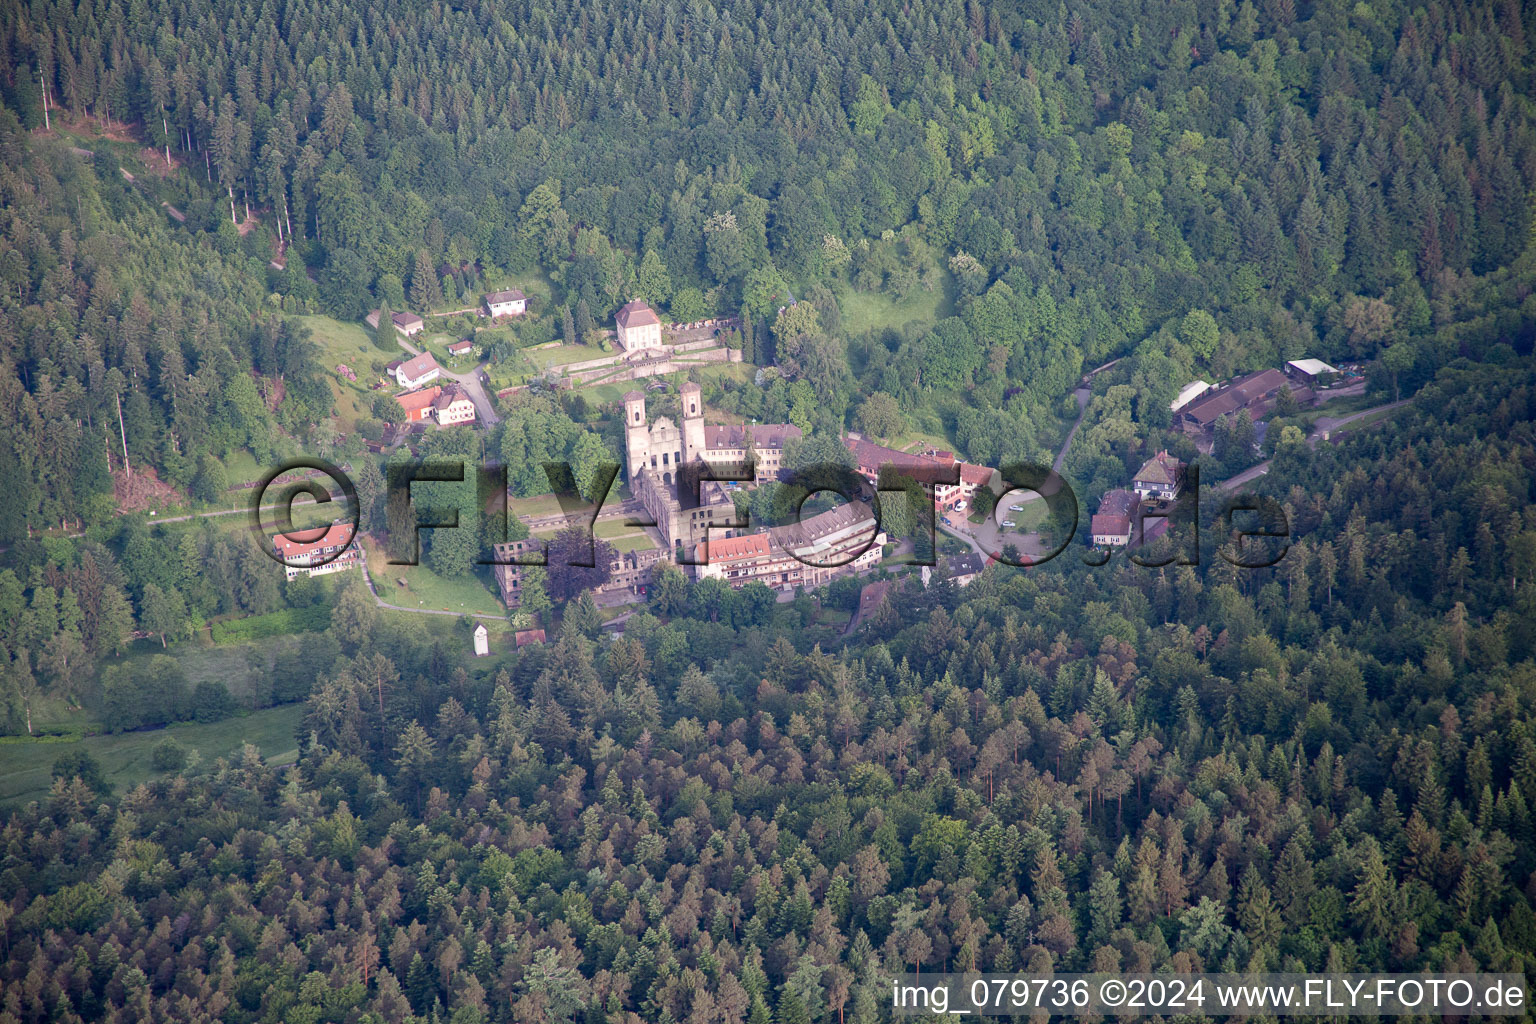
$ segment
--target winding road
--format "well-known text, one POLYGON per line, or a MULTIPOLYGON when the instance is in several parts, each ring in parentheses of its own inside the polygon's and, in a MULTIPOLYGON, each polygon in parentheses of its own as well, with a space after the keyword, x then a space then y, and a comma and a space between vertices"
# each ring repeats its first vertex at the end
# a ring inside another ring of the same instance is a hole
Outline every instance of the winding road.
MULTIPOLYGON (((1320 417, 1313 422, 1311 432, 1307 439, 1308 445, 1315 449, 1320 440, 1334 440, 1340 432, 1340 428, 1353 422, 1386 411, 1394 410, 1411 402, 1411 398, 1380 405, 1348 415, 1336 417, 1320 417)), ((1266 460, 1213 486, 1218 490, 1229 490, 1267 474, 1272 460, 1266 460)))

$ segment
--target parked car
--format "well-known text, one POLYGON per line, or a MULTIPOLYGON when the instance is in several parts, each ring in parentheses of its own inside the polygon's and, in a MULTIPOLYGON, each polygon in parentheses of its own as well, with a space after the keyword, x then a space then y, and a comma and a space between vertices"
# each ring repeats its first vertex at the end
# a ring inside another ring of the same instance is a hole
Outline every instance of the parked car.
POLYGON ((954 509, 957 512, 964 512, 967 506, 967 501, 961 500, 955 504, 954 509))
POLYGON ((1016 526, 1015 521, 1011 520, 1004 520, 1002 526, 1006 528, 1011 528, 1016 526))
POLYGON ((1009 507, 1009 511, 1022 511, 1024 506, 1021 504, 1014 504, 1009 507))

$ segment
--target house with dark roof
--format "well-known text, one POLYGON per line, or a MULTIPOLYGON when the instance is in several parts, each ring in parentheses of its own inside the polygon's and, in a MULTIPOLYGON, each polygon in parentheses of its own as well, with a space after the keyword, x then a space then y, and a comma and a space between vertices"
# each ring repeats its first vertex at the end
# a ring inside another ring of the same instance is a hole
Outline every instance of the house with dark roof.
POLYGON ((522 290, 510 289, 483 294, 483 304, 487 315, 493 318, 522 315, 526 310, 527 300, 522 290))
POLYGON ((987 562, 982 556, 973 551, 962 554, 950 556, 946 559, 946 567, 952 580, 959 586, 963 587, 974 581, 985 569, 987 562))
POLYGON ((1123 489, 1107 491, 1101 498, 1098 510, 1091 518, 1089 531, 1092 544, 1101 547, 1122 547, 1128 544, 1131 536, 1135 516, 1140 500, 1137 494, 1123 489))
POLYGON ((616 313, 617 339, 621 348, 627 353, 662 348, 660 319, 644 301, 637 299, 622 306, 616 313))
POLYGON ((1142 465, 1133 478, 1132 488, 1139 497, 1147 499, 1162 499, 1171 500, 1177 497, 1183 487, 1185 476, 1185 465, 1165 450, 1161 450, 1142 465))

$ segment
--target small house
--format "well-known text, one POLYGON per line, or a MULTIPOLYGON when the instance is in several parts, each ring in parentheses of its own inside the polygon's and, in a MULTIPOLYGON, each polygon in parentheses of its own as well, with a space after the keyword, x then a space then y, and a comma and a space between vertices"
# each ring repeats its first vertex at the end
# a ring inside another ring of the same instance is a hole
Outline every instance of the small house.
POLYGON ((448 353, 453 356, 463 356, 471 354, 474 349, 474 343, 470 340, 466 339, 462 339, 451 343, 446 346, 448 353))
POLYGON ((484 623, 480 622, 476 624, 473 634, 474 653, 476 657, 483 657, 489 655, 488 630, 484 623))
POLYGON ((525 294, 517 289, 490 292, 483 296, 483 305, 487 315, 493 318, 522 315, 526 311, 527 301, 525 294))
POLYGON ((1098 547, 1123 547, 1128 545, 1132 531, 1134 516, 1139 500, 1135 493, 1121 489, 1107 491, 1101 498, 1098 511, 1091 517, 1090 526, 1091 543, 1098 547))
POLYGON ((1133 479, 1132 489, 1142 498, 1163 499, 1175 499, 1182 489, 1186 469, 1180 460, 1163 449, 1143 464, 1133 479))
POLYGON ((974 552, 967 552, 960 555, 950 556, 947 561, 947 566, 951 579, 959 586, 963 587, 974 581, 985 570, 986 562, 982 556, 974 552))
MULTIPOLYGON (((425 324, 423 317, 408 312, 392 313, 391 318, 399 332, 408 337, 412 336, 424 330, 425 324)), ((379 324, 380 310, 374 309, 366 316, 365 322, 370 329, 377 329, 379 324)))
POLYGON ((644 301, 636 299, 620 308, 616 315, 617 339, 622 349, 627 352, 661 348, 661 322, 653 310, 644 301))
POLYGON ((441 393, 432 401, 433 415, 441 426, 476 422, 476 410, 472 401, 458 384, 449 384, 441 389, 441 393))
POLYGON ((431 353, 424 352, 401 363, 392 370, 397 383, 401 388, 411 390, 419 388, 440 376, 441 370, 431 353))

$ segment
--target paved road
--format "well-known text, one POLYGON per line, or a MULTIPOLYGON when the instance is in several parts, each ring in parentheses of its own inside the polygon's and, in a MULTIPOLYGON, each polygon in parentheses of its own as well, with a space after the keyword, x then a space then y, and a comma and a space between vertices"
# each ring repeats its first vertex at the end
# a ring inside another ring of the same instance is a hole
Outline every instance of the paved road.
POLYGON ((1312 431, 1309 442, 1314 448, 1323 433, 1329 434, 1352 422, 1385 410, 1395 409, 1409 403, 1412 399, 1404 399, 1378 406, 1352 414, 1340 417, 1320 417, 1313 422, 1312 431))
MULTIPOLYGON (((1409 403, 1412 399, 1403 399, 1398 401, 1374 407, 1355 413, 1338 417, 1321 417, 1313 422, 1312 431, 1307 439, 1309 446, 1315 449, 1326 433, 1330 441, 1335 440, 1341 432, 1340 428, 1350 423, 1381 412, 1395 409, 1409 403)), ((1229 490, 1267 474, 1272 460, 1266 460, 1214 486, 1216 490, 1229 490)))
POLYGON ((1091 397, 1091 390, 1086 387, 1078 387, 1073 393, 1079 408, 1079 415, 1070 430, 1053 464, 1053 471, 1060 473, 1068 452, 1085 417, 1088 404, 1091 397))
MULTIPOLYGON (((475 406, 480 422, 490 426, 499 422, 499 417, 496 413, 490 398, 481 383, 479 373, 486 363, 481 363, 466 373, 458 373, 440 366, 441 374, 456 381, 462 385, 475 406)), ((422 354, 420 349, 406 341, 403 337, 398 337, 398 342, 402 348, 412 355, 422 354)))

